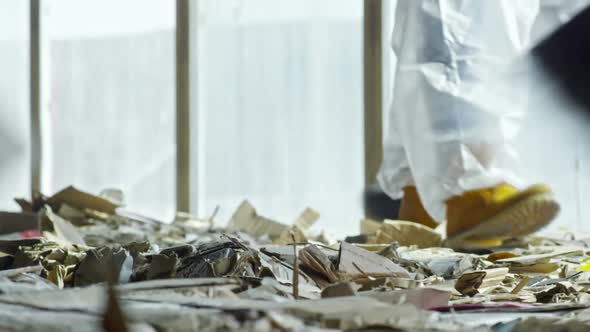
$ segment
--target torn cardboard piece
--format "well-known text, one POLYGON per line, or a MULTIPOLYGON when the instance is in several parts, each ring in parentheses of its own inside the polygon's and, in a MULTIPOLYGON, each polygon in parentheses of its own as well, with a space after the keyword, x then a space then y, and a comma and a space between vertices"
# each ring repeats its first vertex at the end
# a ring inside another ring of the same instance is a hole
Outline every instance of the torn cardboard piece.
POLYGON ((376 232, 376 243, 388 243, 397 242, 402 246, 410 246, 415 245, 421 248, 440 247, 442 244, 442 236, 430 228, 414 222, 395 220, 385 220, 381 226, 376 232))
POLYGON ((378 231, 382 224, 383 223, 370 219, 362 219, 360 224, 361 234, 364 235, 374 235, 378 231))
POLYGON ((98 196, 79 190, 72 186, 69 186, 50 197, 45 201, 52 206, 58 206, 63 203, 83 211, 88 209, 108 214, 114 214, 116 209, 121 205, 102 197, 98 196))
POLYGON ((40 231, 40 219, 38 214, 29 212, 16 213, 10 212, 0 212, 0 234, 8 234, 27 231, 33 230, 40 231))
POLYGON ((337 268, 338 272, 351 279, 364 278, 370 277, 374 278, 379 277, 394 277, 409 278, 410 276, 407 270, 396 264, 392 261, 384 257, 369 251, 359 248, 354 245, 341 241, 337 268))
POLYGON ((456 281, 455 286, 456 290, 463 295, 472 297, 479 293, 479 290, 500 285, 505 278, 508 272, 508 268, 497 268, 480 271, 476 271, 465 273, 456 281))
POLYGON ((241 231, 256 238, 266 235, 273 239, 278 238, 281 234, 288 226, 262 216, 258 215, 254 207, 247 201, 243 201, 231 218, 227 227, 228 231, 241 231))
POLYGON ((307 271, 312 271, 324 277, 327 281, 332 282, 336 282, 342 279, 341 277, 330 259, 317 247, 313 245, 310 245, 299 251, 299 256, 300 264, 303 269, 307 271))
POLYGON ((292 225, 283 230, 277 239, 273 240, 273 243, 278 244, 305 243, 307 243, 309 238, 309 230, 315 223, 319 218, 319 213, 312 209, 306 208, 301 214, 295 221, 292 225))
POLYGON ((77 286, 85 286, 103 282, 114 283, 124 283, 129 282, 132 272, 133 259, 124 248, 114 249, 107 247, 103 247, 98 249, 92 249, 87 252, 85 257, 80 263, 74 275, 74 284, 77 286))

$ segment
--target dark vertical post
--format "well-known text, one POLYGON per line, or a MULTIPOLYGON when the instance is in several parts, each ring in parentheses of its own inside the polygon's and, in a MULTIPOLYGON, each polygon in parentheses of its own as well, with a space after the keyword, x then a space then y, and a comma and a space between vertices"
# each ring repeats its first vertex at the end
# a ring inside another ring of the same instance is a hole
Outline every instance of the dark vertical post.
POLYGON ((41 119, 40 115, 41 107, 41 84, 40 37, 40 0, 30 0, 30 33, 29 37, 30 47, 29 51, 30 59, 30 134, 31 166, 30 170, 31 182, 31 199, 34 200, 34 198, 41 190, 42 143, 41 140, 41 119))
POLYGON ((382 79, 383 75, 382 54, 382 0, 364 0, 364 19, 363 28, 364 42, 363 46, 364 54, 364 133, 365 177, 365 186, 368 187, 375 183, 375 179, 382 160, 382 107, 383 95, 382 88, 383 84, 382 79))
POLYGON ((177 211, 190 212, 190 100, 190 46, 189 42, 190 34, 190 12, 191 0, 177 0, 176 3, 176 150, 176 191, 177 211))

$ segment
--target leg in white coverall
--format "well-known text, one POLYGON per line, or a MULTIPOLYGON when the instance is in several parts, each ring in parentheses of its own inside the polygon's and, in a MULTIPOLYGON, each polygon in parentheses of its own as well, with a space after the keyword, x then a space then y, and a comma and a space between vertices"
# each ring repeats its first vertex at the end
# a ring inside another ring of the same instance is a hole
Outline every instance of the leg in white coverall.
MULTIPOLYGON (((522 201, 518 189, 492 189, 503 183, 518 186, 520 182, 515 170, 516 153, 511 146, 527 104, 526 95, 510 99, 510 104, 494 103, 494 98, 485 94, 489 78, 506 67, 529 46, 530 32, 539 10, 539 0, 399 0, 397 6, 392 44, 397 60, 393 98, 390 113, 390 128, 384 142, 384 158, 378 177, 379 182, 386 193, 395 198, 400 198, 404 187, 415 186, 424 208, 435 221, 449 220, 447 208, 449 199, 459 197, 467 192, 491 187, 489 202, 478 210, 487 209, 481 217, 487 221, 497 218, 498 202, 511 206, 522 201)), ((548 190, 536 191, 532 194, 542 194, 546 204, 532 212, 539 220, 530 221, 531 225, 520 233, 531 232, 548 223, 557 213, 558 206, 552 199, 548 190)), ((512 215, 503 223, 514 222, 514 215, 521 211, 512 211, 512 215)), ((469 228, 484 220, 475 220, 469 228)), ((534 207, 530 204, 520 209, 534 207)))

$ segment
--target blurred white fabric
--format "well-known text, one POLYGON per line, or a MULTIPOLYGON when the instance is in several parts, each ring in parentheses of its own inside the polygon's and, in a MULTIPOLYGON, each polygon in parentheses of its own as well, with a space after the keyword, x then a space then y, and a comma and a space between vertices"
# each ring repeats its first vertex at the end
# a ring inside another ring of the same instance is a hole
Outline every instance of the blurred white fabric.
POLYGON ((434 0, 417 1, 399 0, 393 38, 393 49, 397 56, 396 82, 390 114, 390 130, 384 144, 384 159, 379 176, 380 185, 393 197, 400 197, 402 187, 414 183, 427 210, 437 220, 445 220, 445 200, 468 190, 495 185, 503 181, 517 184, 515 153, 512 148, 512 141, 517 131, 518 121, 526 110, 526 95, 509 107, 485 107, 485 102, 473 97, 472 92, 482 88, 493 72, 505 67, 528 46, 530 32, 539 9, 539 2, 535 0, 520 1, 434 0))

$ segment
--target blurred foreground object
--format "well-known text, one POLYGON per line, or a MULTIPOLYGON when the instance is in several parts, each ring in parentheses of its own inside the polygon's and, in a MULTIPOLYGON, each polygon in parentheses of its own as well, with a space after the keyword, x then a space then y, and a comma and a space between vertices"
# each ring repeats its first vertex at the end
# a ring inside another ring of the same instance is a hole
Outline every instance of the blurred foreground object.
POLYGON ((587 115, 590 114, 590 92, 587 87, 590 82, 590 6, 580 12, 572 19, 568 22, 560 27, 535 47, 532 52, 537 64, 543 71, 549 81, 555 81, 563 93, 582 108, 587 115))

